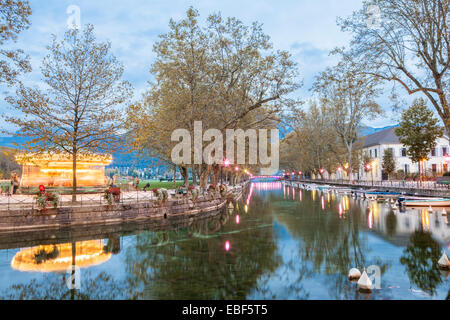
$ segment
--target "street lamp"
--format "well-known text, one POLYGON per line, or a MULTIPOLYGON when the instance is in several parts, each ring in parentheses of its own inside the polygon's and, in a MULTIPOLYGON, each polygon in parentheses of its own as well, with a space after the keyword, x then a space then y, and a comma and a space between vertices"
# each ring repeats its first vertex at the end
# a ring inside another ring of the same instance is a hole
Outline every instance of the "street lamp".
POLYGON ((224 158, 223 161, 221 168, 221 173, 220 171, 221 179, 221 184, 223 184, 223 167, 228 167, 230 165, 230 161, 228 159, 224 158))
POLYGON ((322 181, 324 179, 323 174, 325 170, 324 170, 322 167, 319 171, 321 175, 322 181))

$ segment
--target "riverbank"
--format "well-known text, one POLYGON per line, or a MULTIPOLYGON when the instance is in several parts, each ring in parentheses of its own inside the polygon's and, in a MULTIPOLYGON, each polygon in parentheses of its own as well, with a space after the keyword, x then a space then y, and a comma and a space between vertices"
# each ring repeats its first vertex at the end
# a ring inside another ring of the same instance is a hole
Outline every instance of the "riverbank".
POLYGON ((431 197, 450 198, 450 190, 440 189, 415 188, 407 186, 405 187, 401 186, 387 185, 365 184, 342 182, 326 180, 327 181, 317 180, 287 180, 287 182, 297 184, 315 184, 336 186, 353 189, 374 190, 378 192, 395 192, 402 193, 406 195, 425 197, 431 197))
POLYGON ((248 183, 245 183, 230 190, 225 197, 218 196, 213 198, 208 195, 201 195, 194 201, 185 197, 180 199, 175 198, 169 199, 162 203, 156 200, 152 200, 131 202, 124 202, 110 205, 94 203, 81 206, 68 206, 56 208, 48 208, 45 210, 39 210, 32 208, 23 208, 0 211, 0 233, 32 230, 65 228, 75 226, 100 225, 111 225, 132 222, 146 221, 150 220, 183 219, 188 219, 204 213, 220 210, 230 201, 238 200, 242 195, 248 183))

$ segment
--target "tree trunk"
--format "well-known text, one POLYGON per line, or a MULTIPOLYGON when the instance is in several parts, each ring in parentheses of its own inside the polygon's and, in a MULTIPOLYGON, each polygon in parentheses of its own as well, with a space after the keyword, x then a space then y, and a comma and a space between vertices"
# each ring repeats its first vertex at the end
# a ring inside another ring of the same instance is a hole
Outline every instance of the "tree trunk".
POLYGON ((353 181, 352 164, 352 146, 348 146, 348 167, 347 171, 349 182, 352 183, 353 181))
POLYGON ((73 185, 72 190, 72 202, 76 202, 77 200, 76 194, 77 190, 77 151, 74 147, 73 152, 73 173, 73 177, 72 181, 73 185))
POLYGON ((189 187, 189 183, 188 168, 184 167, 180 167, 180 170, 183 176, 184 181, 184 185, 187 190, 189 187))
POLYGON ((72 247, 72 261, 71 280, 71 300, 74 300, 75 294, 76 275, 76 242, 72 242, 71 249, 72 247))
POLYGON ((193 184, 194 186, 197 185, 197 178, 196 174, 197 174, 195 167, 195 165, 192 165, 191 171, 192 173, 193 184))
POLYGON ((176 174, 177 166, 175 165, 172 167, 174 168, 173 175, 173 186, 175 190, 176 188, 176 174))
POLYGON ((212 183, 216 185, 218 184, 219 180, 220 166, 216 164, 212 166, 213 175, 212 176, 212 183))
POLYGON ((424 162, 420 161, 419 162, 419 180, 420 186, 422 186, 423 176, 423 170, 422 163, 424 162))
POLYGON ((205 167, 204 167, 201 165, 199 165, 199 173, 200 187, 203 189, 205 189, 208 183, 208 180, 211 169, 211 167, 212 166, 208 165, 205 167))

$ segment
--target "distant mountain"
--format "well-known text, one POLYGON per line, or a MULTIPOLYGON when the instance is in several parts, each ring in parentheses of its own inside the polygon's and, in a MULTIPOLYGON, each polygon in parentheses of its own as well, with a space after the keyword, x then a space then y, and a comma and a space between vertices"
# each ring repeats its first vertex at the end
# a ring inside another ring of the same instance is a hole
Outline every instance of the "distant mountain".
MULTIPOLYGON (((138 155, 136 152, 128 153, 122 153, 118 152, 112 154, 113 160, 112 164, 109 166, 116 167, 125 167, 146 168, 153 165, 157 159, 138 155)), ((14 136, 12 137, 0 137, 0 147, 5 147, 17 149, 22 144, 26 142, 26 139, 21 137, 14 136)))
MULTIPOLYGON (((166 167, 157 162, 157 158, 153 158, 146 156, 142 156, 135 152, 127 153, 123 153, 117 152, 112 154, 113 161, 110 167, 133 167, 138 169, 152 167, 166 167)), ((0 137, 0 147, 19 148, 17 146, 27 141, 26 139, 16 136, 11 137, 0 137)), ((381 128, 377 128, 366 126, 361 126, 359 132, 360 136, 364 136, 369 135, 382 130, 390 128, 395 126, 388 126, 381 128)), ((288 134, 293 130, 289 128, 284 128, 280 127, 280 139, 282 139, 288 134)))
POLYGON ((113 161, 109 167, 133 167, 138 169, 152 167, 156 166, 160 166, 157 158, 151 158, 147 156, 142 156, 135 152, 127 153, 116 153, 112 154, 113 161))
POLYGON ((26 139, 21 137, 14 136, 12 137, 0 137, 0 146, 13 148, 17 148, 18 146, 16 145, 21 144, 26 142, 26 139))
POLYGON ((397 125, 392 125, 390 126, 383 127, 381 128, 377 128, 366 126, 361 126, 359 129, 359 135, 361 136, 365 136, 370 135, 377 132, 394 127, 399 126, 397 125))

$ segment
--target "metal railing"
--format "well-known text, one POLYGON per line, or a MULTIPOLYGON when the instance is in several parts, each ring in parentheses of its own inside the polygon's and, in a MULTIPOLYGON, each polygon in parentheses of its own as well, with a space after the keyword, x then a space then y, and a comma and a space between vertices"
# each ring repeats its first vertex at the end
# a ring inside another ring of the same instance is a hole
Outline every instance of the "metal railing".
MULTIPOLYGON (((72 202, 72 194, 57 194, 59 199, 58 208, 71 207, 93 207, 101 205, 107 205, 108 203, 104 197, 104 193, 84 194, 77 194, 76 198, 76 202, 72 202)), ((13 195, 2 193, 0 196, 0 211, 37 209, 38 207, 36 203, 36 195, 20 194, 13 195)), ((112 203, 115 204, 127 204, 140 203, 152 201, 159 201, 152 191, 121 191, 119 200, 112 203)), ((179 194, 173 189, 168 189, 169 199, 183 199, 190 197, 187 193, 183 194, 179 194)), ((228 191, 241 187, 237 184, 235 187, 229 186, 228 191)), ((199 193, 204 196, 208 193, 204 190, 199 193)), ((48 208, 52 208, 50 203, 48 208)))
POLYGON ((450 184, 442 184, 435 181, 421 181, 391 180, 378 181, 376 180, 355 180, 351 181, 342 179, 338 180, 326 179, 288 179, 288 181, 300 182, 309 183, 322 183, 342 185, 351 186, 363 186, 368 187, 368 186, 388 188, 404 188, 422 190, 431 190, 446 191, 450 190, 450 184))

